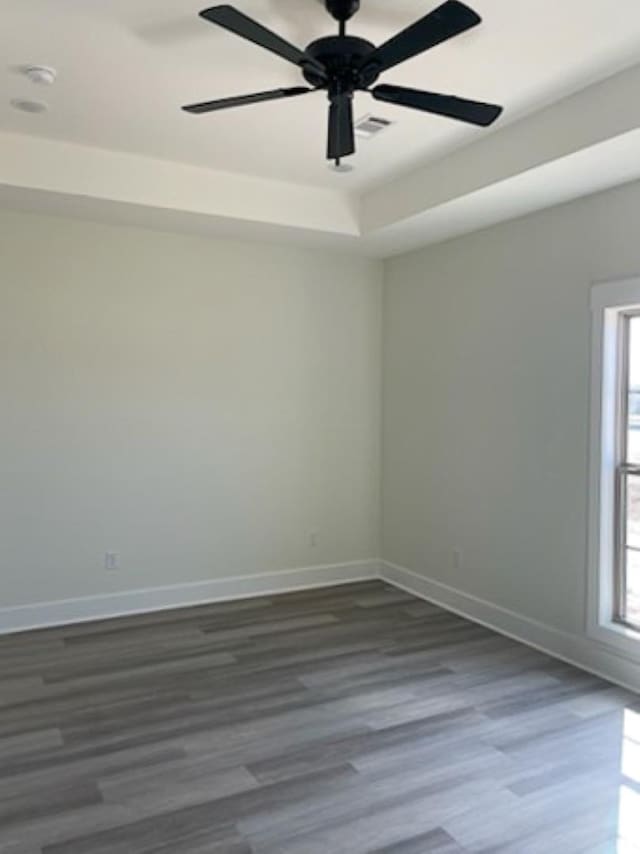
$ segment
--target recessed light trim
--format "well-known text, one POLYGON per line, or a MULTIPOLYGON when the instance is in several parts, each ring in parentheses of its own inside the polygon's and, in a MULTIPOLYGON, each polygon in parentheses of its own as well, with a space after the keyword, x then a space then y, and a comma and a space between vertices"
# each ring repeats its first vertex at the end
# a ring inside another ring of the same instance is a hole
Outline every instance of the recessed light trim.
POLYGON ((48 105, 44 102, 23 98, 15 98, 10 102, 13 108, 20 111, 31 114, 42 114, 48 110, 48 105))
POLYGON ((332 171, 341 174, 345 174, 354 171, 355 167, 351 164, 344 162, 338 164, 331 162, 327 167, 332 171))

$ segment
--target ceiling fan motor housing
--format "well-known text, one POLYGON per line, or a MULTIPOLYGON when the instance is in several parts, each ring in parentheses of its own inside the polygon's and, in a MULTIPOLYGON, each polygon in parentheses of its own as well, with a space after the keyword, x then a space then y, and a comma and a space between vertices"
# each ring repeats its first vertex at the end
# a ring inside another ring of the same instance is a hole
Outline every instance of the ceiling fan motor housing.
POLYGON ((314 41, 306 49, 305 53, 317 60, 325 67, 327 73, 324 77, 311 64, 303 68, 304 77, 313 87, 333 89, 339 87, 341 91, 353 93, 356 89, 366 89, 379 77, 379 70, 375 64, 369 63, 363 64, 363 60, 375 49, 374 45, 366 40, 353 36, 329 36, 314 41))

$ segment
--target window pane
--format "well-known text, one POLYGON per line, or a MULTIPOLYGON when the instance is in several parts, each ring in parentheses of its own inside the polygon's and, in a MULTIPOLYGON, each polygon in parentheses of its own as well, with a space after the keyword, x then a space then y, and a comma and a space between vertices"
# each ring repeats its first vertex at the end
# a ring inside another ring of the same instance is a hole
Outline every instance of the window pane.
POLYGON ((640 316, 633 316, 629 322, 629 332, 628 353, 629 357, 628 376, 628 414, 627 437, 627 461, 636 464, 640 464, 640 316))
POLYGON ((625 600, 626 622, 640 626, 640 475, 628 474, 624 477, 626 481, 626 517, 623 523, 625 528, 624 535, 624 549, 623 558, 626 562, 626 581, 625 600))
POLYGON ((636 626, 640 625, 640 552, 632 549, 627 549, 626 586, 626 621, 636 626))
POLYGON ((626 546, 640 549, 640 475, 628 475, 626 479, 627 480, 626 501, 626 510, 627 514, 626 523, 626 546))

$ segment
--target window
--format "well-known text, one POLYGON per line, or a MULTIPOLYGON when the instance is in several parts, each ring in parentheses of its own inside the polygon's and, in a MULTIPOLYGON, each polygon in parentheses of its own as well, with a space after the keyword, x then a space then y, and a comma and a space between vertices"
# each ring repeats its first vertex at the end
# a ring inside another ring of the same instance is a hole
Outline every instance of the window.
POLYGON ((615 524, 616 528, 615 583, 616 590, 614 620, 640 629, 640 313, 635 310, 621 312, 619 318, 619 408, 617 413, 618 431, 618 457, 616 471, 616 491, 615 524))
POLYGON ((592 293, 593 328, 590 508, 589 554, 590 558, 589 633, 635 656, 640 655, 640 279, 595 286, 592 293))

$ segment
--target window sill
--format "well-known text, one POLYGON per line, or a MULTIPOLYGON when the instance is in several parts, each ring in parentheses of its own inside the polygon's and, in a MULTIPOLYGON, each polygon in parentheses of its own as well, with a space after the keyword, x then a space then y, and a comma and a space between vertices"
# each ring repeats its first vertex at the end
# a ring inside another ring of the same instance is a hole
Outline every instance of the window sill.
POLYGON ((606 621, 589 627, 588 635, 593 639, 613 649, 616 653, 636 662, 640 662, 640 631, 613 621, 606 621))

